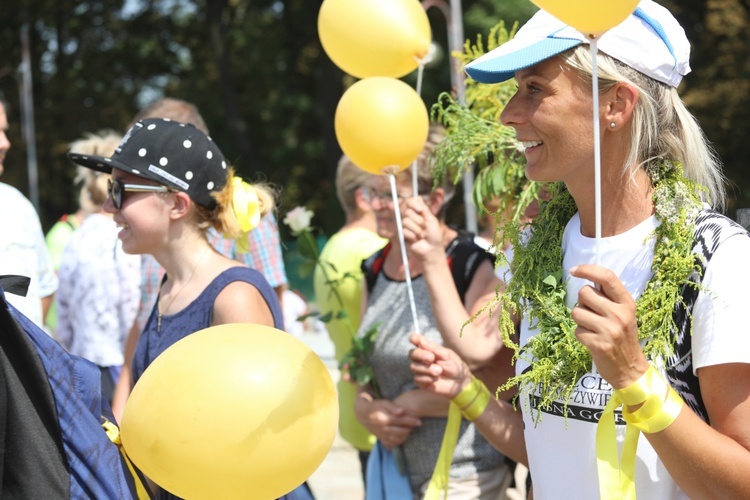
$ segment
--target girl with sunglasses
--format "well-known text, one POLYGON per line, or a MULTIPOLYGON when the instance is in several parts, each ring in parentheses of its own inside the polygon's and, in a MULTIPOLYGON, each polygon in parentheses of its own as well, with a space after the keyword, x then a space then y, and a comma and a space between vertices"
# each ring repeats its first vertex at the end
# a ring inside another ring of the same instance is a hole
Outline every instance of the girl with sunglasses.
MULTIPOLYGON (((221 152, 212 140, 193 126, 164 119, 146 119, 136 123, 127 133, 114 154, 108 158, 69 153, 69 159, 91 169, 113 173, 104 209, 121 228, 118 235, 124 251, 133 254, 152 254, 166 271, 158 299, 141 335, 133 359, 133 379, 135 383, 154 359, 174 343, 192 333, 211 326, 230 323, 256 323, 283 329, 282 314, 276 293, 260 273, 218 253, 206 240, 206 231, 211 227, 224 234, 238 237, 259 221, 260 217, 272 208, 274 201, 272 193, 261 185, 249 186, 234 175, 221 152)), ((171 498, 170 494, 160 489, 158 498, 171 498)))

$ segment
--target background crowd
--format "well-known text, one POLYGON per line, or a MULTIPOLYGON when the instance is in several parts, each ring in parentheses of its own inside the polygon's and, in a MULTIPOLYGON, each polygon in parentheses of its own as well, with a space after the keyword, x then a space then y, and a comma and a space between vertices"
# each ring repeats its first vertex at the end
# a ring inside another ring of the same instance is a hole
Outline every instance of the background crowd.
MULTIPOLYGON (((455 186, 433 175, 431 151, 446 137, 443 127, 432 126, 412 184, 411 172, 396 175, 394 194, 386 177, 364 174, 344 156, 337 163, 335 190, 345 221, 324 247, 319 260, 334 264, 328 274, 316 268, 312 297, 290 289, 275 207, 278 191, 260 182, 252 182, 260 213, 256 228, 240 232, 231 198, 240 183, 194 104, 168 97, 151 102, 133 117, 127 130, 90 132, 68 146, 76 183, 56 188, 78 192, 78 210, 61 216, 45 236, 35 207, 15 188, 0 182, 0 274, 31 277, 26 297, 11 295, 7 299, 69 351, 99 366, 104 394, 119 418, 133 385, 157 356, 180 338, 212 325, 236 322, 265 323, 301 337, 307 328, 322 332, 322 323, 296 320, 311 311, 346 310, 325 324, 338 361, 349 351, 353 338, 376 328, 378 334, 366 360, 374 375, 369 384, 357 385, 344 378, 339 381, 340 433, 358 452, 363 483, 369 490, 402 488, 419 498, 445 486, 450 498, 502 498, 525 494, 514 469, 532 463, 539 497, 553 497, 558 484, 547 442, 563 434, 557 423, 543 425, 507 404, 519 388, 513 383, 485 413, 467 413, 471 400, 456 421, 453 402, 477 386, 500 387, 526 372, 512 365, 512 341, 529 342, 539 325, 523 315, 536 304, 521 302, 507 321, 512 332, 503 339, 488 304, 508 286, 510 301, 529 280, 529 260, 509 271, 521 248, 523 259, 531 259, 524 239, 508 240, 494 230, 498 219, 511 219, 515 205, 486 205, 502 213, 484 219, 480 236, 450 225, 445 219, 455 186), (391 480, 389 459, 402 469, 400 484, 391 480), (403 235, 397 231, 396 202, 403 214, 403 235), (437 469, 444 452, 451 458, 443 472, 437 469), (492 252, 505 255, 496 266, 492 252)), ((590 88, 590 65, 583 48, 566 47, 564 67, 542 60, 504 71, 471 68, 476 80, 494 84, 515 76, 522 85, 500 117, 504 126, 513 127, 526 148, 527 174, 533 181, 562 183, 520 209, 522 225, 536 220, 541 202, 567 200, 575 207, 555 245, 567 252, 562 271, 579 341, 596 357, 590 373, 614 395, 653 369, 639 348, 634 297, 646 290, 656 250, 643 243, 660 224, 667 229, 675 224, 655 201, 659 181, 708 185, 705 198, 680 212, 680 225, 695 206, 703 216, 690 227, 698 234, 715 228, 731 257, 707 250, 705 284, 720 293, 730 292, 725 264, 743 253, 747 245, 746 231, 700 204, 703 200, 723 209, 722 174, 703 135, 674 89, 689 69, 685 53, 669 78, 651 67, 603 59, 607 100, 605 132, 608 201, 604 237, 628 236, 628 246, 615 239, 605 266, 616 270, 616 276, 596 266, 577 266, 592 254, 593 205, 588 161, 594 145, 581 138, 591 116, 580 97, 590 88), (664 100, 663 109, 677 109, 670 127, 652 126, 659 117, 642 111, 640 99, 664 100), (630 129, 634 128, 679 136, 644 140, 630 129), (564 110, 564 120, 544 107, 552 101, 564 110), (614 349, 602 348, 593 337, 604 335, 614 349), (618 258, 634 266, 619 269, 618 258), (550 149, 556 158, 539 154, 550 149)), ((670 472, 675 478, 638 484, 648 494, 710 493, 719 484, 697 484, 688 469, 701 465, 697 448, 677 444, 695 428, 712 454, 727 441, 736 460, 747 461, 744 436, 737 433, 730 406, 745 396, 718 390, 721 379, 746 372, 747 357, 733 355, 724 339, 714 340, 707 299, 698 285, 689 310, 676 326, 684 333, 688 316, 695 321, 700 350, 695 366, 681 367, 682 357, 664 370, 689 406, 656 432, 676 423, 667 434, 651 438, 645 452, 646 471, 670 472), (674 457, 679 448, 690 460, 682 464, 674 457)), ((0 175, 12 142, 7 139, 9 102, 0 103, 0 175)), ((679 48, 685 35, 668 12, 644 2, 670 28, 679 48)), ((725 304, 715 321, 737 326, 740 311, 734 302, 725 304)), ((564 484, 596 482, 586 473, 572 467, 564 484)), ((577 435, 593 442, 591 428, 574 421, 577 435)), ((303 484, 289 499, 310 498, 310 490, 303 484)), ((592 463, 595 457, 583 449, 577 463, 592 463)), ((517 365, 530 370, 544 352, 517 365)), ((731 476, 724 486, 730 492, 742 482, 731 476)), ((173 496, 159 488, 160 499, 173 496)), ((544 15, 529 22, 545 23, 544 15)), ((723 474, 712 467, 712 478, 723 474)))

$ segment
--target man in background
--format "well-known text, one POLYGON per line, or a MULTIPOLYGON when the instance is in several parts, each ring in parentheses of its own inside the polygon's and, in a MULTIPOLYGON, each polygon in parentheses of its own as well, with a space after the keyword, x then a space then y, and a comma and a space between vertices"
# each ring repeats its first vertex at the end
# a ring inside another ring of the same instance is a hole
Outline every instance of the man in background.
MULTIPOLYGON (((38 215, 33 205, 19 190, 5 183, 0 183, 0 275, 15 275, 30 278, 26 297, 9 292, 5 298, 42 329, 45 317, 53 299, 58 283, 46 245, 38 215)), ((4 171, 4 161, 11 144, 6 134, 8 129, 7 106, 4 96, 0 92, 0 176, 4 171)))

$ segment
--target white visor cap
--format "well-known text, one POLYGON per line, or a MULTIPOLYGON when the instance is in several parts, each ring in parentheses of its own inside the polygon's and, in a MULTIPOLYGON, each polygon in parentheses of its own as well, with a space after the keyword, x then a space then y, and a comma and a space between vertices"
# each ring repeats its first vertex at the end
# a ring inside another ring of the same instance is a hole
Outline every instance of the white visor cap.
MULTIPOLYGON (((684 31, 677 21, 667 9, 651 0, 642 0, 634 12, 621 23, 604 33, 597 42, 598 50, 658 81, 677 87, 684 76, 690 72, 689 60, 690 46, 684 31)), ((479 83, 499 83, 514 77, 515 71, 529 67, 583 43, 589 43, 589 39, 577 30, 566 25, 541 9, 519 30, 513 39, 477 59, 466 66, 467 74, 479 83)))

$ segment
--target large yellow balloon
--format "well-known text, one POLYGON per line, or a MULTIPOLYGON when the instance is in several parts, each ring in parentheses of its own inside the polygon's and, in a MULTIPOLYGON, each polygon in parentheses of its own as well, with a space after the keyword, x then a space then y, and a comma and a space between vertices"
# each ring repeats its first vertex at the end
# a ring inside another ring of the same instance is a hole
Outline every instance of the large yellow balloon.
POLYGON ((427 54, 431 40, 431 31, 429 21, 424 9, 418 0, 324 0, 319 12, 318 23, 318 31, 322 46, 333 62, 344 71, 359 78, 377 76, 402 77, 418 67, 418 60, 427 54))
POLYGON ((175 343, 152 363, 135 386, 124 410, 121 429, 122 446, 136 465, 149 477, 165 489, 184 498, 204 499, 273 499, 288 493, 306 480, 322 462, 332 445, 338 423, 338 404, 333 382, 324 364, 305 344, 286 333, 269 327, 250 324, 228 324, 201 330, 175 343))
POLYGON ((552 15, 585 35, 595 35, 599 36, 611 28, 618 25, 634 12, 639 0, 532 0, 532 2, 552 15))
POLYGON ((429 131, 429 115, 422 99, 412 87, 397 79, 382 77, 371 77, 357 82, 346 91, 340 100, 335 113, 335 131, 340 146, 345 154, 360 168, 375 174, 394 173, 410 166, 424 148, 429 131))

